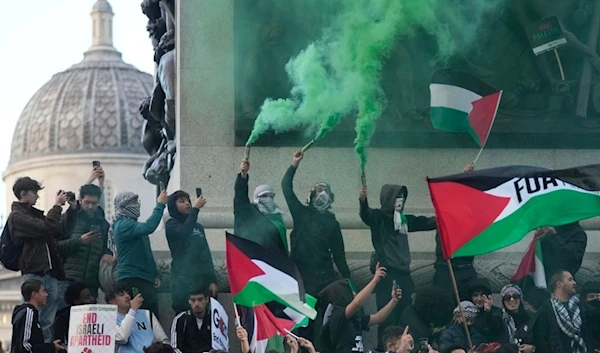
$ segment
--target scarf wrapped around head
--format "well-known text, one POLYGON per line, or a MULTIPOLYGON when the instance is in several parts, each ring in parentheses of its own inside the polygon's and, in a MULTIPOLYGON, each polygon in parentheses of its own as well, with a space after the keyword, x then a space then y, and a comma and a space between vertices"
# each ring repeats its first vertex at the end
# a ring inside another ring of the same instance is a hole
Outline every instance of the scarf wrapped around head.
POLYGON ((550 299, 555 316, 559 327, 563 333, 571 339, 571 352, 576 353, 587 353, 587 347, 581 335, 582 321, 581 312, 579 306, 580 297, 573 295, 567 304, 563 303, 553 294, 550 299))
POLYGON ((279 207, 274 201, 274 197, 275 193, 274 189, 268 185, 259 185, 255 190, 253 195, 253 199, 252 203, 256 205, 261 213, 266 215, 273 214, 283 214, 283 211, 279 207), (266 195, 274 195, 272 197, 266 195))
MULTIPOLYGON (((503 320, 508 332, 509 338, 509 342, 513 344, 521 344, 516 336, 517 326, 515 320, 513 316, 506 308, 504 301, 504 297, 509 294, 517 294, 521 298, 523 298, 523 293, 520 287, 516 285, 508 284, 503 287, 500 294, 503 302, 503 306, 502 310, 503 314, 503 320)), ((519 312, 523 311, 525 315, 523 306, 522 301, 519 307, 519 312)), ((528 329, 527 325, 526 324, 524 328, 526 332, 528 329)))
POLYGON ((458 305, 453 311, 453 313, 455 316, 460 314, 460 310, 462 309, 463 316, 466 318, 475 318, 477 315, 479 311, 476 305, 470 301, 462 301, 460 304, 460 309, 458 305))
POLYGON ((122 218, 126 218, 131 219, 137 221, 140 215, 140 210, 141 206, 139 201, 134 204, 130 204, 131 201, 140 198, 137 194, 129 191, 125 191, 120 193, 115 197, 114 202, 114 214, 112 218, 111 226, 109 230, 108 243, 108 247, 113 253, 116 258, 117 252, 116 245, 114 239, 114 225, 116 221, 122 218))
POLYGON ((320 212, 331 212, 330 210, 334 199, 333 194, 331 188, 329 184, 325 182, 318 182, 310 189, 308 200, 308 204, 311 205, 320 212), (324 191, 316 195, 316 189, 321 187, 324 191))

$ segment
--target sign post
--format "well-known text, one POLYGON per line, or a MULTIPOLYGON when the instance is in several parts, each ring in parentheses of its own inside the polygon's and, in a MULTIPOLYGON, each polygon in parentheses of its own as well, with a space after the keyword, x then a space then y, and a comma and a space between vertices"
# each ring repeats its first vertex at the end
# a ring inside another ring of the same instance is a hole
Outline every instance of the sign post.
POLYGON ((117 307, 114 305, 81 305, 72 307, 70 317, 68 341, 68 353, 115 353, 115 337, 117 329, 117 307))
POLYGON ((553 16, 532 24, 526 28, 526 33, 535 55, 538 56, 549 51, 554 51, 560 71, 563 82, 565 79, 564 71, 562 65, 557 49, 568 44, 563 32, 559 21, 557 17, 553 16))

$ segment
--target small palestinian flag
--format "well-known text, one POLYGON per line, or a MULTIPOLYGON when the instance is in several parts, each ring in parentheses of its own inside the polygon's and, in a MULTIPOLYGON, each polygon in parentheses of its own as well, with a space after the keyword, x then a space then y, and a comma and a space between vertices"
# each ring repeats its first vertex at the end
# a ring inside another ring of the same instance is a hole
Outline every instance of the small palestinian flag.
POLYGON ((556 226, 563 225, 600 215, 600 164, 561 170, 550 170, 536 167, 522 166, 511 166, 475 171, 427 180, 436 216, 445 258, 480 255, 494 251, 519 241, 529 232, 541 226, 556 226))
POLYGON ((539 288, 545 288, 547 287, 540 241, 539 242, 540 236, 536 235, 530 244, 527 251, 512 278, 511 281, 520 281, 529 275, 532 276, 535 286, 539 288))
POLYGON ((248 334, 248 338, 250 345, 250 353, 265 353, 269 339, 278 335, 285 336, 294 328, 295 324, 293 320, 276 317, 265 304, 254 307, 248 307, 238 306, 240 317, 240 323, 246 330, 248 334))
POLYGON ((484 147, 493 125, 501 98, 502 91, 498 91, 471 74, 448 69, 435 71, 430 85, 431 105, 431 119, 432 125, 435 129, 453 132, 462 132, 469 133, 480 147, 484 147))
POLYGON ((270 251, 251 241, 226 233, 226 263, 231 292, 234 302, 243 306, 254 307, 268 302, 275 301, 308 317, 314 319, 317 313, 315 309, 306 303, 305 289, 299 271, 293 262, 287 257, 281 254, 270 251))

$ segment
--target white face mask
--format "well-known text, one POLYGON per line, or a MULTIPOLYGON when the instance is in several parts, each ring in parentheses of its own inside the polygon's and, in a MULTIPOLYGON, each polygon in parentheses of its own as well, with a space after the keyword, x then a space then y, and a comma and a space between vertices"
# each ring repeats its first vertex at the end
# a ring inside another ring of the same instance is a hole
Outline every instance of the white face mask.
POLYGON ((272 213, 275 209, 276 205, 274 201, 274 197, 273 197, 269 195, 265 195, 263 196, 259 196, 258 199, 258 204, 264 206, 265 210, 266 208, 267 213, 272 213))
POLYGON ((395 199, 395 210, 401 212, 403 211, 405 201, 406 200, 402 197, 395 199))
POLYGON ((320 211, 323 211, 329 208, 332 202, 330 196, 324 191, 320 192, 322 193, 317 194, 314 198, 312 203, 315 208, 320 211))

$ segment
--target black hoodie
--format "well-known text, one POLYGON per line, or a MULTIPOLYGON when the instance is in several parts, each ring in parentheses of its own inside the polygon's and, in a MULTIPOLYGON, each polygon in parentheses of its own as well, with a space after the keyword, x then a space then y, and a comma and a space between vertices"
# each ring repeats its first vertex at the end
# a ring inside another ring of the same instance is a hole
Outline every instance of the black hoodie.
POLYGON ((570 224, 555 227, 556 234, 548 234, 542 237, 540 241, 544 263, 544 267, 546 278, 549 279, 556 271, 563 270, 569 271, 574 277, 581 266, 587 243, 587 234, 578 222, 570 224))
POLYGON ((60 339, 62 343, 68 342, 68 335, 70 319, 70 312, 71 306, 67 306, 57 311, 53 326, 53 340, 60 339))
POLYGON ((23 304, 15 307, 12 317, 12 330, 11 353, 55 353, 55 348, 53 343, 44 343, 43 333, 39 321, 39 312, 32 304, 23 304))
MULTIPOLYGON (((360 201, 360 217, 366 225, 370 226, 373 246, 378 256, 380 264, 385 267, 390 271, 406 274, 410 274, 410 267, 411 257, 407 235, 395 230, 393 219, 396 198, 401 194, 407 197, 407 187, 400 185, 395 185, 387 184, 382 187, 380 195, 381 209, 370 209, 367 200, 360 201)), ((436 229, 435 217, 405 215, 409 232, 427 231, 436 229)))
POLYGON ((212 258, 203 226, 197 222, 199 208, 192 208, 190 214, 186 216, 178 211, 175 198, 172 194, 168 200, 168 210, 171 217, 166 223, 166 235, 172 258, 171 271, 173 279, 180 276, 184 276, 192 283, 201 282, 207 284, 216 283, 216 277, 212 258))

